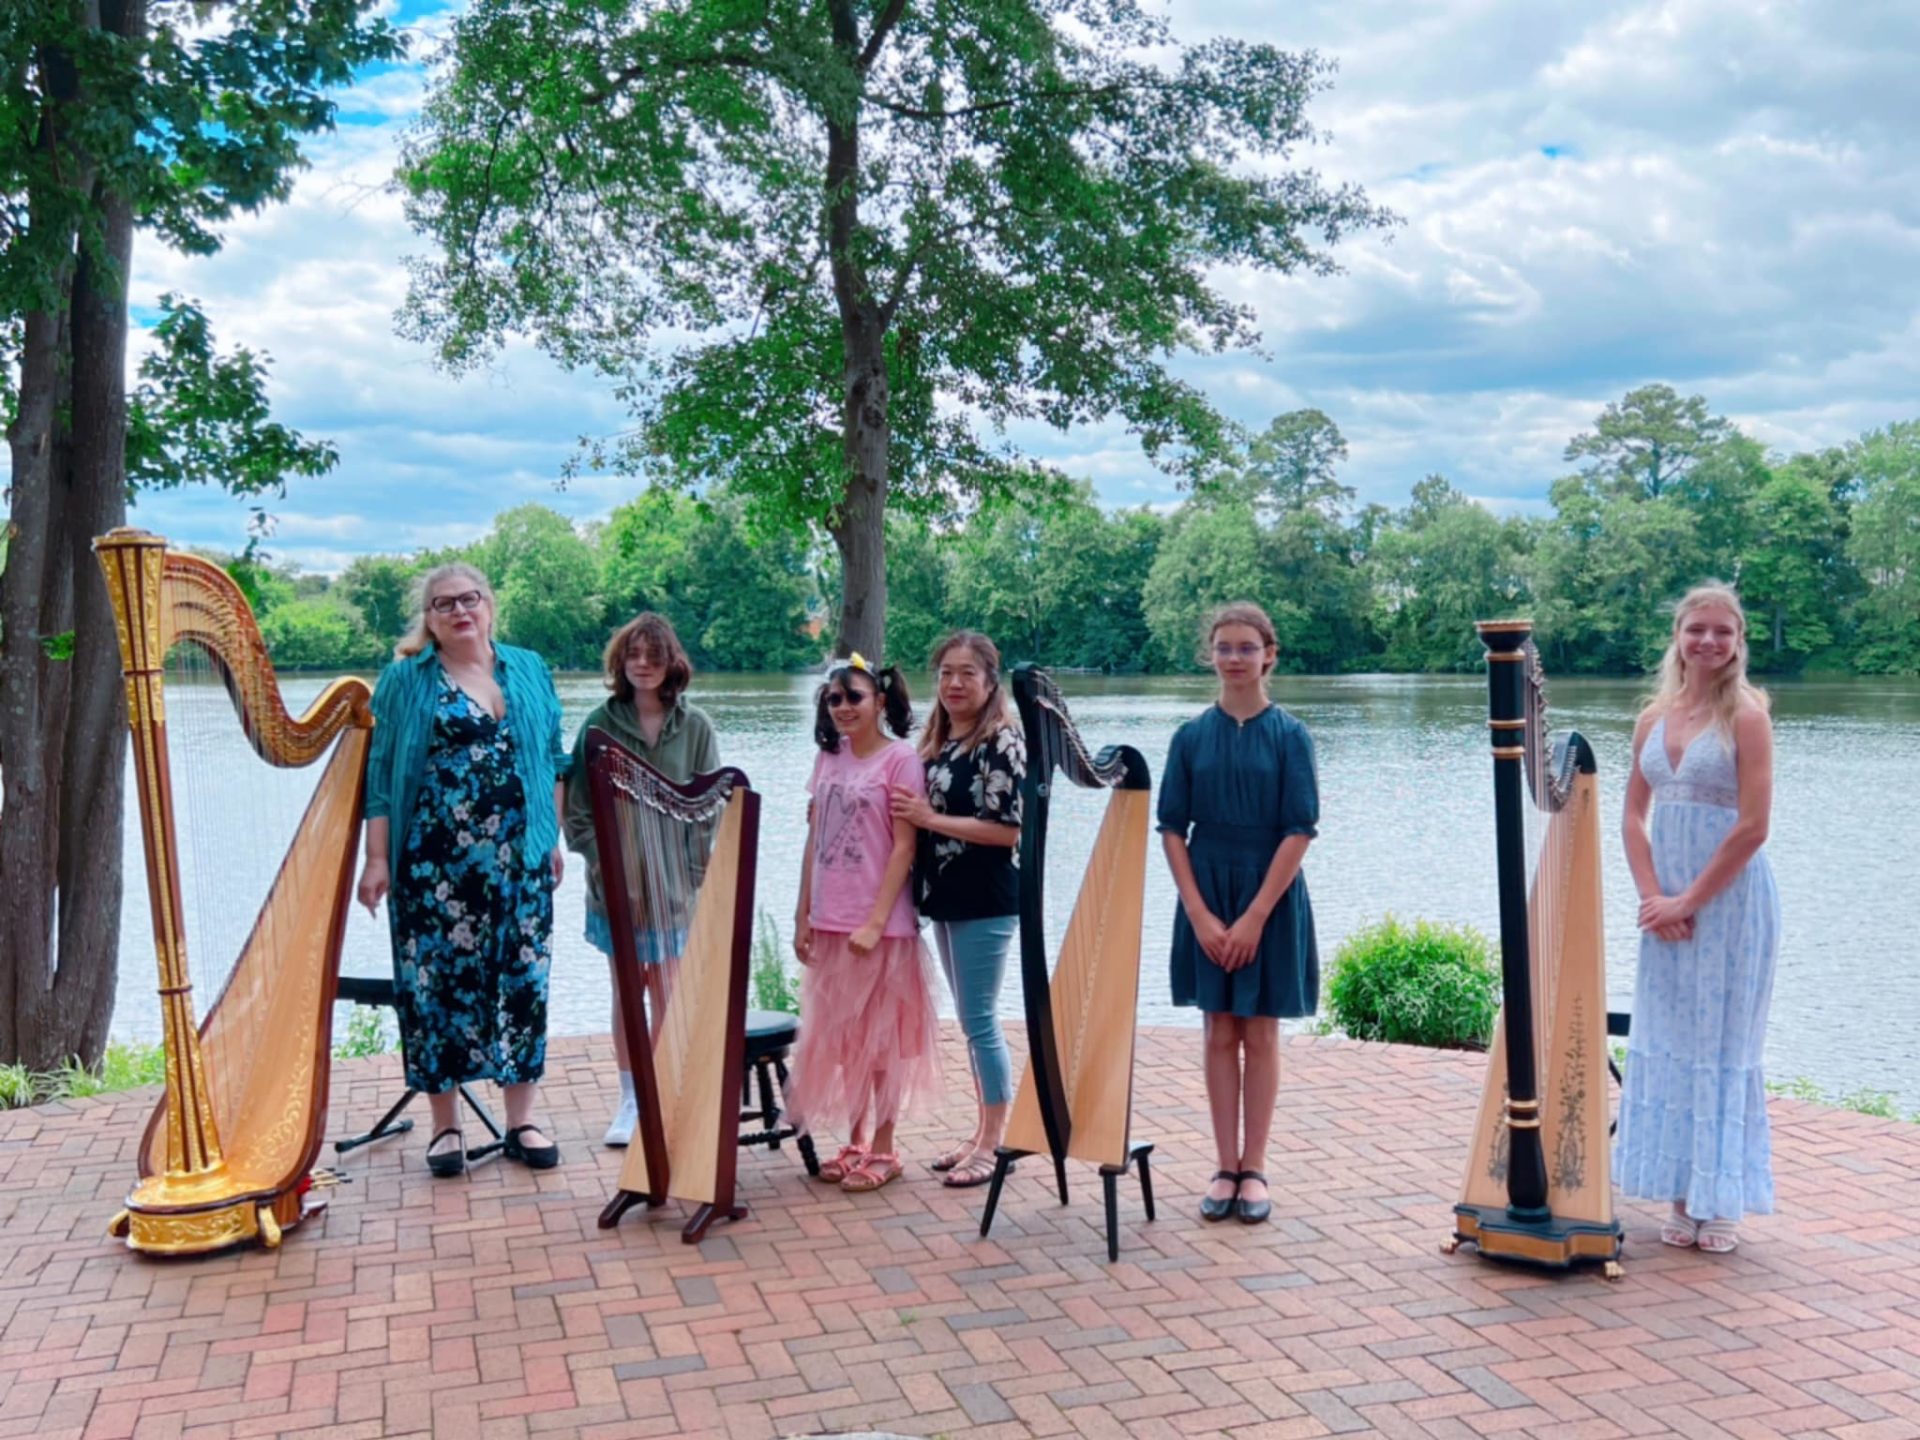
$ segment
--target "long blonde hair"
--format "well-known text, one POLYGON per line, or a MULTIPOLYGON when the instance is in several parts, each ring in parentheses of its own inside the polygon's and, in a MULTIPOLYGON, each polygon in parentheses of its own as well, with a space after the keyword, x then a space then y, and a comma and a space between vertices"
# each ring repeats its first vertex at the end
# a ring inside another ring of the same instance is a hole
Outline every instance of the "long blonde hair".
MULTIPOLYGON (((1018 722, 1009 697, 1000 682, 1001 655, 989 637, 976 631, 960 630, 951 633, 938 643, 930 659, 930 668, 937 674, 943 659, 954 649, 970 650, 986 672, 987 693, 982 710, 967 737, 966 751, 971 754, 1006 728, 1018 729, 1018 722)), ((954 736, 952 721, 935 685, 935 699, 917 751, 924 760, 934 760, 954 736)))
POLYGON ((483 595, 491 615, 497 605, 489 580, 480 570, 464 562, 452 562, 434 567, 417 582, 411 597, 412 618, 407 629, 395 646, 394 655, 397 660, 421 654, 432 641, 427 619, 429 602, 437 585, 442 581, 458 579, 466 582, 483 595))
POLYGON ((1687 684, 1687 667, 1681 645, 1681 631, 1689 616, 1700 609, 1721 608, 1734 617, 1737 629, 1735 655, 1716 675, 1711 690, 1713 725, 1724 741, 1731 745, 1735 720, 1743 703, 1751 703, 1765 713, 1771 705, 1767 693, 1747 680, 1748 628, 1744 610, 1734 589, 1720 582, 1706 582, 1687 591, 1676 604, 1670 642, 1658 667, 1656 688, 1648 703, 1648 709, 1664 715, 1676 704, 1687 684))

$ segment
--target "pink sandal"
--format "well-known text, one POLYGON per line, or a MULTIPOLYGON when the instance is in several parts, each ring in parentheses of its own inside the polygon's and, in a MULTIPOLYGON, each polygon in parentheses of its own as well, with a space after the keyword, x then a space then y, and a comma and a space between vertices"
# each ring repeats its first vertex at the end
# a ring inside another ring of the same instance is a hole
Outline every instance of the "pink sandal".
POLYGON ((865 1147, 848 1143, 831 1159, 821 1163, 816 1179, 824 1183, 840 1185, 853 1170, 857 1169, 868 1153, 865 1147))
POLYGON ((898 1154, 882 1152, 869 1152, 861 1160, 859 1164, 847 1171, 841 1185, 842 1190, 852 1193, 868 1193, 880 1189, 904 1173, 898 1154))

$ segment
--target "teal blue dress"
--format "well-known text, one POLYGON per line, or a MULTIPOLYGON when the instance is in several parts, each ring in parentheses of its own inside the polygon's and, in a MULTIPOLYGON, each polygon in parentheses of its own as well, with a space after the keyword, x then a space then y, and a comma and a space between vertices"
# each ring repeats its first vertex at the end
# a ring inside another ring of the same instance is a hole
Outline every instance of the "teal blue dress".
MULTIPOLYGON (((1173 739, 1162 778, 1158 804, 1158 829, 1185 839, 1200 895, 1216 918, 1231 926, 1254 899, 1282 841, 1292 835, 1315 836, 1319 813, 1313 746, 1304 724, 1277 705, 1243 725, 1216 705, 1182 725, 1173 739)), ((1317 942, 1305 875, 1299 873, 1266 923, 1255 959, 1234 973, 1223 970, 1202 951, 1183 906, 1176 911, 1171 960, 1172 1003, 1240 1017, 1298 1018, 1316 1012, 1319 983, 1317 942)))

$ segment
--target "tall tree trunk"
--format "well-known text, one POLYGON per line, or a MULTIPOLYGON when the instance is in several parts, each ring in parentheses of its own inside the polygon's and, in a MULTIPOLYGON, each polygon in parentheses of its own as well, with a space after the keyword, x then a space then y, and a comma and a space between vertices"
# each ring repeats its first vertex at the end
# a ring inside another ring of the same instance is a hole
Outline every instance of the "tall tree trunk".
POLYGON ((881 336, 877 326, 858 327, 857 342, 848 347, 845 381, 844 447, 847 478, 845 493, 832 534, 841 558, 842 600, 837 647, 839 654, 859 652, 877 664, 887 657, 884 645, 887 595, 884 546, 884 528, 890 436, 889 387, 881 336))
MULTIPOLYGON (((89 245, 71 228, 54 240, 54 253, 68 253, 57 291, 60 307, 26 316, 19 413, 11 432, 14 534, 0 588, 0 764, 4 764, 5 800, 0 809, 0 1042, 0 1058, 47 1069, 74 1055, 93 1064, 104 1049, 114 1000, 119 938, 125 733, 117 638, 103 583, 89 552, 93 536, 125 520, 126 292, 133 232, 132 205, 94 180, 94 169, 60 129, 85 99, 72 90, 52 109, 40 142, 57 150, 69 181, 92 195, 100 230, 89 245), (73 631, 72 659, 52 659, 41 642, 73 631)), ((145 0, 108 0, 99 7, 103 30, 132 37, 145 29, 145 0)), ((58 57, 50 57, 49 74, 66 73, 58 57)))

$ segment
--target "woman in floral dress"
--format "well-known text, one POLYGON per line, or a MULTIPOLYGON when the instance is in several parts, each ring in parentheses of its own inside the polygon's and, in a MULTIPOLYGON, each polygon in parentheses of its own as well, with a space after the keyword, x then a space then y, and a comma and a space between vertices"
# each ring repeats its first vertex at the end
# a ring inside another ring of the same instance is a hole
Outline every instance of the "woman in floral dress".
POLYGON ((380 678, 373 701, 376 726, 368 774, 366 860, 357 895, 371 913, 388 894, 399 1019, 408 1085, 430 1097, 435 1129, 426 1160, 434 1175, 458 1175, 467 1154, 457 1115, 457 1086, 487 1078, 503 1086, 507 1115, 504 1154, 537 1169, 558 1164, 559 1150, 531 1119, 545 1056, 553 891, 563 871, 560 826, 565 762, 560 707, 545 663, 531 651, 493 642, 493 595, 485 576, 468 565, 439 566, 425 578, 415 621, 380 678))

